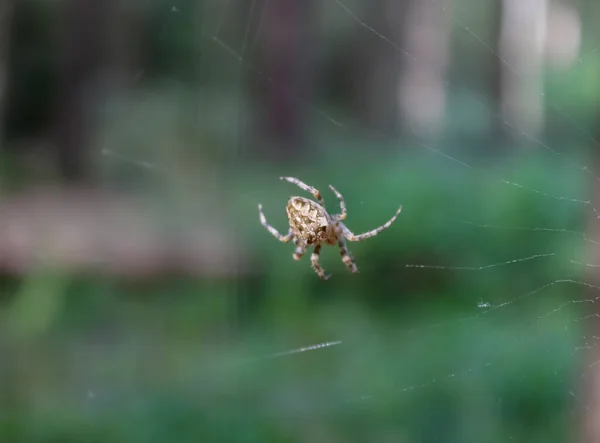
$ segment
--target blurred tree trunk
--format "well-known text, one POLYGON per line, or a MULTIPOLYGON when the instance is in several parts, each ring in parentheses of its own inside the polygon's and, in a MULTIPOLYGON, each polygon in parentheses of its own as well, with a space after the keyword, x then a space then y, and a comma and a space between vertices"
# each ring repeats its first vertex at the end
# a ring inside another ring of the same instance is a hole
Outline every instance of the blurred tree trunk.
MULTIPOLYGON (((489 89, 491 93, 493 112, 499 113, 502 108, 502 99, 503 63, 500 57, 495 54, 500 54, 500 43, 502 32, 502 21, 504 0, 493 0, 492 9, 490 17, 491 27, 491 38, 492 44, 490 45, 496 53, 491 55, 490 66, 489 89)), ((495 141, 503 141, 510 132, 509 128, 501 119, 497 118, 492 129, 492 136, 495 141)))
MULTIPOLYGON (((106 56, 104 74, 104 78, 106 82, 103 86, 112 95, 132 87, 139 78, 142 66, 142 56, 144 49, 142 38, 143 32, 146 28, 147 11, 144 7, 145 1, 113 0, 107 13, 108 17, 106 23, 108 27, 105 33, 106 41, 106 56)), ((157 28, 154 32, 161 32, 157 28)))
MULTIPOLYGON (((306 128, 308 116, 308 105, 311 101, 313 52, 312 36, 314 35, 314 3, 310 0, 279 0, 269 2, 261 7, 254 8, 254 28, 244 39, 242 50, 250 55, 253 48, 253 41, 257 42, 257 65, 264 75, 254 76, 254 88, 261 112, 259 124, 259 139, 265 138, 271 154, 277 157, 287 157, 301 153, 306 140, 306 128)), ((253 20, 251 16, 244 19, 244 29, 249 25, 248 20, 253 20)))
POLYGON ((62 27, 64 36, 61 42, 62 58, 60 62, 60 70, 58 101, 54 119, 53 138, 57 154, 57 159, 61 176, 68 182, 83 182, 90 178, 89 152, 92 133, 92 112, 97 98, 98 74, 105 57, 105 44, 107 35, 110 30, 108 21, 110 5, 115 0, 65 0, 62 27))
POLYGON ((537 138, 544 125, 543 69, 547 63, 562 67, 569 67, 575 63, 580 43, 581 26, 575 5, 562 1, 536 0, 502 0, 502 21, 500 37, 499 55, 503 60, 501 64, 501 104, 500 109, 502 120, 506 121, 515 128, 515 135, 520 137, 523 132, 537 138))
POLYGON ((414 54, 406 55, 404 52, 406 16, 411 7, 411 0, 375 0, 369 4, 365 3, 364 14, 356 14, 369 26, 385 37, 389 42, 371 32, 360 29, 358 40, 359 47, 357 56, 359 60, 356 65, 360 71, 357 84, 353 92, 357 97, 353 100, 357 105, 357 110, 362 122, 369 131, 389 137, 394 136, 399 127, 400 117, 398 87, 403 67, 410 70, 410 64, 415 63, 410 57, 414 54))
POLYGON ((363 122, 370 131, 388 136, 394 136, 401 130, 418 136, 431 134, 435 131, 444 115, 445 97, 444 77, 449 55, 449 17, 440 3, 450 1, 426 2, 415 0, 378 0, 376 5, 369 4, 365 13, 365 23, 380 33, 383 37, 372 34, 362 38, 361 58, 362 78, 357 93, 358 110, 363 122))
POLYGON ((91 144, 100 106, 107 101, 115 98, 137 80, 137 74, 141 66, 141 30, 144 24, 144 2, 129 2, 125 0, 67 0, 64 6, 62 52, 60 71, 59 95, 54 123, 53 140, 56 146, 59 167, 62 177, 69 182, 83 182, 89 180, 93 171, 90 162, 91 144))
MULTIPOLYGON (((585 299, 597 301, 591 304, 591 311, 587 317, 587 323, 582 337, 589 337, 592 343, 583 343, 579 346, 590 345, 586 349, 586 354, 582 360, 580 373, 584 375, 577 379, 581 381, 578 399, 578 406, 581 418, 580 422, 579 437, 580 443, 595 443, 600 442, 600 364, 600 347, 595 341, 600 335, 600 305, 598 301, 599 293, 597 287, 586 288, 585 299)), ((600 222, 595 211, 590 210, 588 216, 588 223, 586 237, 593 240, 589 262, 593 264, 600 264, 600 246, 596 243, 600 238, 600 222)), ((592 149, 594 157, 591 173, 593 177, 597 177, 600 172, 600 147, 595 140, 600 140, 600 94, 596 93, 598 105, 596 119, 597 123, 596 136, 592 149)), ((600 273, 594 268, 589 268, 588 277, 584 280, 594 286, 600 286, 600 273)), ((592 186, 591 204, 593 208, 600 208, 600 189, 596 186, 592 186)))
MULTIPOLYGON (((600 441, 600 366, 596 363, 600 362, 600 347, 592 342, 587 350, 587 354, 582 361, 580 373, 586 375, 581 380, 580 396, 577 397, 581 404, 577 405, 581 415, 580 443, 596 443, 600 441)), ((600 303, 595 302, 591 306, 592 310, 589 314, 589 318, 584 337, 600 338, 600 303)), ((587 237, 596 240, 600 237, 600 228, 597 217, 594 213, 590 218, 587 237)), ((590 273, 586 281, 593 285, 600 286, 600 275, 595 271, 590 273)), ((590 263, 600 263, 600 247, 593 245, 590 263)), ((598 296, 598 289, 588 287, 585 299, 596 300, 598 296)), ((600 192, 595 190, 592 205, 596 208, 600 207, 600 192)), ((596 153, 595 172, 600 171, 600 160, 596 153)), ((582 342, 581 346, 586 345, 582 342)))
POLYGON ((548 5, 548 0, 503 0, 502 11, 502 20, 499 47, 499 55, 504 61, 501 66, 501 84, 502 90, 500 110, 502 120, 508 122, 518 130, 518 136, 523 131, 534 137, 538 136, 543 124, 543 94, 542 71, 544 59, 548 5))
POLYGON ((5 115, 7 103, 6 99, 7 95, 8 66, 9 56, 8 51, 10 39, 10 33, 13 8, 13 0, 0 0, 0 156, 5 138, 4 130, 5 124, 5 115))
POLYGON ((431 1, 411 0, 404 28, 404 48, 414 60, 407 60, 399 85, 391 90, 396 92, 399 101, 403 125, 405 129, 418 136, 429 136, 435 134, 441 127, 445 114, 446 91, 445 86, 446 69, 450 55, 450 46, 451 18, 446 10, 451 10, 451 0, 441 0, 431 1))

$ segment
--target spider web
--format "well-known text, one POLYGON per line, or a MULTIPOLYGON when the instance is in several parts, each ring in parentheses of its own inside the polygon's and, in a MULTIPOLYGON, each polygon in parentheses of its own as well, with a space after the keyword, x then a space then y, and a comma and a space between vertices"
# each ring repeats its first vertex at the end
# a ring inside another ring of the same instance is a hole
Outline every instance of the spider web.
MULTIPOLYGON (((418 149, 424 165, 421 173, 434 175, 442 168, 450 171, 449 180, 464 176, 473 186, 472 194, 461 194, 459 199, 494 204, 494 195, 482 199, 475 187, 487 190, 509 189, 511 198, 551 205, 568 225, 497 225, 495 213, 466 206, 471 212, 440 211, 436 208, 422 208, 406 188, 391 202, 390 212, 398 200, 405 207, 394 228, 402 231, 402 217, 422 216, 440 221, 442 227, 433 241, 453 249, 451 262, 446 263, 409 260, 403 263, 402 278, 418 278, 422 275, 458 282, 454 293, 434 296, 433 303, 451 304, 454 296, 459 307, 447 311, 429 304, 417 322, 403 317, 389 329, 373 326, 354 329, 333 319, 341 313, 330 311, 333 334, 319 337, 307 332, 292 340, 300 344, 250 355, 241 366, 257 367, 259 372, 274 371, 272 360, 296 364, 300 358, 308 372, 342 367, 341 376, 321 375, 320 381, 307 381, 304 376, 255 388, 260 392, 281 390, 298 401, 266 401, 267 417, 329 416, 343 410, 360 421, 391 404, 413 412, 404 417, 381 418, 376 430, 366 433, 400 441, 442 441, 439 434, 427 428, 439 426, 446 441, 564 441, 564 437, 578 430, 580 415, 597 407, 597 400, 585 393, 600 362, 597 346, 598 338, 588 327, 600 316, 593 309, 600 295, 592 273, 600 265, 585 257, 600 240, 587 232, 586 216, 594 227, 600 214, 589 196, 599 178, 593 168, 561 143, 554 144, 537 137, 495 114, 495 118, 521 143, 530 144, 541 162, 558 171, 557 183, 550 185, 527 176, 527 181, 506 176, 508 169, 486 167, 469 155, 445 147, 444 141, 433 143, 415 134, 414 147, 418 149), (507 258, 504 247, 483 247, 474 261, 448 238, 467 229, 468 236, 494 246, 518 236, 543 236, 538 250, 512 251, 507 258), (560 180, 566 170, 584 183, 578 187, 560 180), (479 296, 466 301, 460 292, 465 284, 479 296), (527 414, 528 424, 520 428, 513 427, 519 420, 510 414, 527 414), (498 278, 510 282, 501 296, 494 289, 498 278), (408 421, 426 421, 419 435, 408 421), (553 425, 535 421, 540 417, 555 420, 553 425), (496 380, 503 380, 508 386, 493 386, 496 380), (528 408, 542 411, 536 417, 528 408), (302 393, 295 382, 311 393, 302 393), (550 273, 556 276, 550 280, 543 276, 550 273), (572 229, 574 218, 580 229, 572 229), (400 358, 388 358, 392 352, 400 358)), ((253 63, 250 55, 260 36, 262 19, 272 2, 251 1, 247 10, 247 23, 241 44, 235 45, 225 40, 223 30, 240 12, 234 2, 223 2, 217 11, 206 9, 215 20, 214 29, 204 31, 204 37, 219 57, 204 63, 221 63, 234 75, 234 95, 244 95, 240 78, 246 75, 258 76, 276 88, 281 87, 253 63)), ((346 1, 328 0, 328 10, 362 39, 376 38, 380 45, 408 63, 422 62, 360 16, 362 9, 346 1)), ((458 31, 486 53, 498 59, 516 79, 524 77, 459 15, 437 0, 427 0, 439 7, 458 31)), ((355 135, 357 125, 345 117, 302 97, 293 97, 298 105, 306 107, 314 118, 343 135, 355 135)), ((155 174, 169 176, 175 173, 159 160, 137 157, 106 147, 101 152, 107 159, 131 164, 155 174)), ((558 103, 550 101, 545 104, 568 127, 579 145, 599 146, 599 142, 558 103)), ((232 128, 239 124, 241 100, 220 111, 232 128)), ((583 52, 572 71, 597 62, 600 45, 583 52)), ((255 206, 264 196, 246 194, 252 213, 244 219, 259 222, 255 206)), ((444 83, 449 92, 464 92, 464 87, 446 78, 444 83)), ((359 268, 369 260, 367 248, 355 254, 359 268)), ((339 266, 331 272, 336 279, 362 278, 348 275, 339 266)), ((365 201, 347 203, 368 212, 369 201, 365 194, 365 201)), ((291 250, 281 247, 272 253, 290 260, 291 250)), ((242 167, 234 152, 231 160, 234 169, 242 167)), ((329 177, 321 177, 318 187, 323 190, 329 177)), ((233 135, 232 143, 239 146, 241 134, 233 135)), ((258 376, 244 380, 249 384, 257 383, 258 376)), ((509 157, 519 162, 520 154, 509 153, 509 157)), ((275 185, 278 177, 262 177, 275 185)), ((272 224, 284 227, 282 217, 272 224)), ((475 92, 468 97, 482 103, 475 92)), ((172 14, 181 14, 181 8, 173 7, 172 14)), ((265 241, 273 240, 258 229, 265 241)), ((311 287, 298 290, 308 295, 311 287)), ((527 203, 520 209, 527 215, 527 203)))

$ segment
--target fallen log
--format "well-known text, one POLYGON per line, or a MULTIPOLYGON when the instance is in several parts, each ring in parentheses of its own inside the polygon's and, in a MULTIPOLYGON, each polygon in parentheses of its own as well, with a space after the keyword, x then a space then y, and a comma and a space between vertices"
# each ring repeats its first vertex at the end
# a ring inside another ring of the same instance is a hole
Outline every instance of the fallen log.
POLYGON ((0 273, 24 275, 41 266, 48 266, 70 272, 80 272, 130 277, 148 277, 167 273, 219 277, 233 277, 239 275, 248 263, 230 235, 234 230, 224 217, 217 214, 213 208, 209 211, 196 211, 197 218, 191 215, 187 221, 181 215, 166 211, 159 203, 97 191, 50 190, 46 189, 0 197, 0 273))

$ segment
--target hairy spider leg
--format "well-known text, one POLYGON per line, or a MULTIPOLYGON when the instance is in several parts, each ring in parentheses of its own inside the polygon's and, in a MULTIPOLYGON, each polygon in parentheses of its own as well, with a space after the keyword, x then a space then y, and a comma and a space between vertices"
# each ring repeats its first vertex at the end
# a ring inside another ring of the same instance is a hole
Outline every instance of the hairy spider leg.
POLYGON ((361 241, 374 236, 378 234, 386 229, 390 227, 402 210, 402 206, 400 206, 395 215, 387 222, 381 226, 377 228, 362 234, 358 235, 353 234, 348 228, 343 225, 344 230, 344 234, 347 239, 351 241, 361 241))
POLYGON ((313 252, 311 256, 311 263, 312 267, 316 273, 317 273, 320 278, 325 280, 329 279, 330 275, 326 275, 324 271, 319 262, 319 257, 321 249, 321 245, 317 243, 314 247, 313 252))
POLYGON ((293 239, 293 234, 290 228, 288 234, 284 236, 278 232, 275 228, 268 224, 262 210, 262 206, 260 203, 258 206, 261 224, 276 238, 281 242, 286 243, 293 239))
POLYGON ((281 180, 285 180, 291 183, 296 185, 302 189, 312 194, 321 206, 325 207, 325 203, 319 191, 315 188, 304 183, 297 178, 289 177, 280 177, 281 180))
POLYGON ((347 268, 353 273, 358 273, 358 269, 347 247, 343 234, 338 235, 338 245, 340 249, 340 253, 342 260, 347 268))
POLYGON ((347 212, 344 198, 343 197, 340 192, 335 189, 332 185, 328 185, 332 191, 336 196, 338 198, 341 210, 341 214, 334 215, 331 217, 335 220, 345 220, 347 215, 347 212))

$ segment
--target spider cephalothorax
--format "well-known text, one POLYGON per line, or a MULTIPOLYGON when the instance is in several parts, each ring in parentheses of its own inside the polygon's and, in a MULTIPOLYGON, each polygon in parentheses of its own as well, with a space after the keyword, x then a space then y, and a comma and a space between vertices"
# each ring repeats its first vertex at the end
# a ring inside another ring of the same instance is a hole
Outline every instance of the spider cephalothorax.
POLYGON ((314 246, 311 261, 313 269, 323 279, 329 279, 319 263, 319 255, 322 244, 339 246, 343 262, 353 274, 359 271, 347 249, 345 240, 360 241, 374 236, 386 229, 395 221, 402 208, 402 205, 390 220, 383 225, 371 231, 356 236, 341 222, 346 218, 347 214, 344 198, 333 186, 329 186, 340 202, 341 214, 330 215, 325 208, 325 203, 319 191, 295 178, 289 177, 281 177, 281 179, 297 185, 302 189, 311 193, 317 201, 295 196, 291 197, 287 203, 286 210, 289 222, 289 230, 287 235, 282 235, 274 228, 268 224, 262 210, 262 205, 259 204, 260 222, 279 240, 286 243, 292 240, 296 247, 293 257, 297 261, 303 256, 307 247, 314 246))

